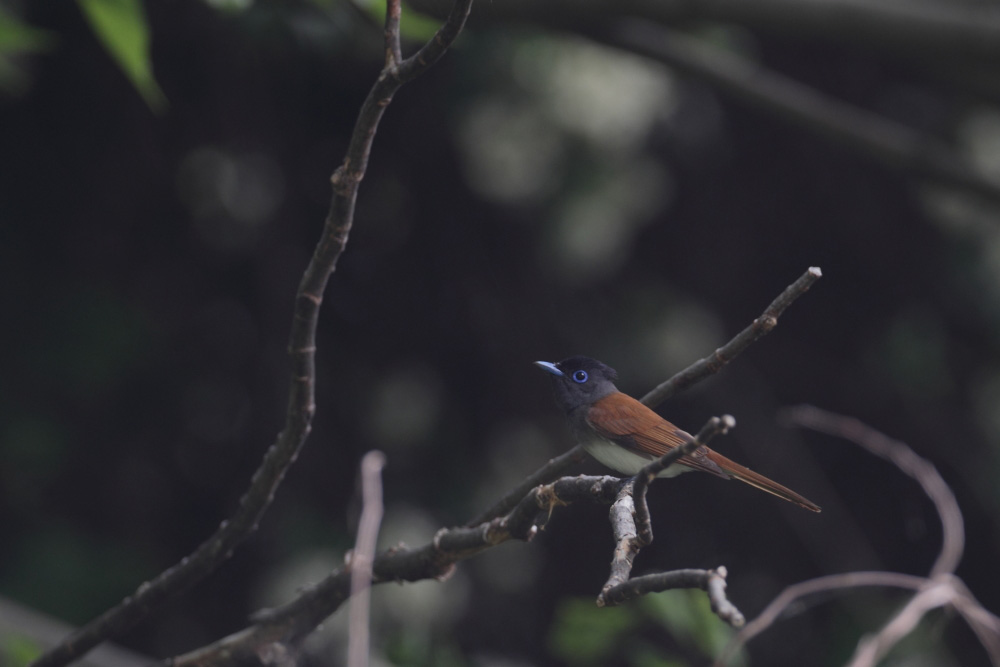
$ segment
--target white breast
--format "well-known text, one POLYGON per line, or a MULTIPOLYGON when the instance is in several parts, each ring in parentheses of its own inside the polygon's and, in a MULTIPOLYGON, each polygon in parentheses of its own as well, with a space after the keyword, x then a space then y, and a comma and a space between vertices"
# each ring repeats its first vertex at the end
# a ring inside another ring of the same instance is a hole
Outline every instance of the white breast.
MULTIPOLYGON (((622 474, 630 476, 638 473, 641 468, 650 463, 654 459, 641 456, 627 450, 603 438, 592 438, 582 443, 587 452, 602 464, 622 474)), ((689 472, 691 468, 674 464, 659 474, 658 477, 673 477, 684 472, 689 472)))

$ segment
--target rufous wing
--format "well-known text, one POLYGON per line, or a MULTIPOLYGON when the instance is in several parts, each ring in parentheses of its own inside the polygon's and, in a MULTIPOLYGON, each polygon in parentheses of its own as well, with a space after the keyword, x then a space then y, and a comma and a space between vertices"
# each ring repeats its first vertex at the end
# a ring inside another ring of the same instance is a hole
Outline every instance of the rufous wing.
MULTIPOLYGON (((661 417, 639 401, 621 392, 616 392, 596 401, 588 410, 587 423, 598 434, 635 453, 652 459, 661 457, 685 442, 692 440, 692 436, 661 417)), ((682 458, 676 463, 728 479, 735 478, 759 489, 815 512, 821 512, 820 507, 799 494, 741 465, 706 447, 701 447, 692 454, 682 458)))
MULTIPOLYGON (((662 456, 684 443, 692 440, 692 436, 663 418, 639 401, 621 392, 616 392, 598 400, 588 410, 587 423, 596 432, 603 437, 636 454, 654 459, 662 456)), ((702 447, 692 454, 679 459, 678 464, 728 479, 729 475, 708 457, 708 448, 702 447)))

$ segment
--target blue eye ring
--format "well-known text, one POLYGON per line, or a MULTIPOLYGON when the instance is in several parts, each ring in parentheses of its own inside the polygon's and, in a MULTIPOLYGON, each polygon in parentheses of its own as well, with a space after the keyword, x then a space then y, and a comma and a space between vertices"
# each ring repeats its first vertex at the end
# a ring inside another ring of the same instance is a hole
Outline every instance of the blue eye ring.
POLYGON ((574 382, 582 384, 586 382, 589 378, 587 372, 583 370, 577 370, 571 376, 574 382))

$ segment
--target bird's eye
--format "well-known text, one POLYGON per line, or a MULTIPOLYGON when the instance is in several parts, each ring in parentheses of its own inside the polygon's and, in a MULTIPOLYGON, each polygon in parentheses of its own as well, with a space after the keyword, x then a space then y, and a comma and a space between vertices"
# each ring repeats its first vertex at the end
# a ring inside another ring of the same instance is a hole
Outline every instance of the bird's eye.
POLYGON ((576 382, 582 384, 588 380, 588 374, 583 370, 576 370, 572 375, 572 379, 576 382))

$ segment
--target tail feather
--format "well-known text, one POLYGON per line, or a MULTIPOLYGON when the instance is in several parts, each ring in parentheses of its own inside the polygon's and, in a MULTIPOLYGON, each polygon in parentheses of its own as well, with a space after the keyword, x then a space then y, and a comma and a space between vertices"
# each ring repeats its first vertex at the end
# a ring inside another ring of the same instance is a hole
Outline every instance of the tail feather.
POLYGON ((730 476, 759 489, 800 506, 814 512, 820 512, 821 508, 801 495, 768 478, 732 461, 716 452, 708 450, 710 459, 730 476))

